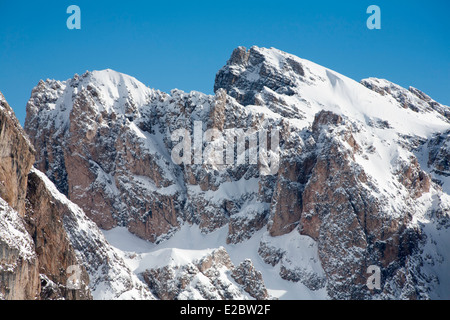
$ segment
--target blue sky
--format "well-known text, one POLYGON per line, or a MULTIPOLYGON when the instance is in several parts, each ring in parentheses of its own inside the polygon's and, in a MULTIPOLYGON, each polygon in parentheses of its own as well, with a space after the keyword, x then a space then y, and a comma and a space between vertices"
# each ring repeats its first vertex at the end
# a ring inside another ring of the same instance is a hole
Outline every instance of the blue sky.
POLYGON ((65 0, 51 1, 12 1, 0 0, 0 88, 22 123, 25 117, 25 107, 32 89, 40 79, 48 78, 65 80, 88 70, 112 69, 134 76, 148 86, 167 92, 174 88, 212 93, 215 74, 226 62, 234 48, 241 45, 248 47, 253 46, 274 47, 325 66, 356 80, 372 76, 387 79, 405 87, 413 86, 422 90, 438 101, 450 106, 450 0, 413 1, 348 0, 344 1, 264 1, 103 1, 65 0), (81 7, 81 30, 70 30, 66 28, 67 8, 71 3, 81 7), (374 4, 381 8, 381 30, 370 30, 366 27, 367 7, 374 4))

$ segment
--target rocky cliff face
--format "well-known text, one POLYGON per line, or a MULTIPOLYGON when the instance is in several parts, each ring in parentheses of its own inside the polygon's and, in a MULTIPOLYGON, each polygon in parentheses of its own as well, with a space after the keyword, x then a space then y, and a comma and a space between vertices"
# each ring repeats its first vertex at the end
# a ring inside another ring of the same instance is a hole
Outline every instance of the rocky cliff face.
MULTIPOLYGON (((437 283, 446 277, 440 270, 449 263, 437 242, 447 241, 449 212, 448 150, 449 110, 414 87, 407 90, 385 80, 370 78, 358 83, 326 68, 275 49, 238 47, 216 77, 213 96, 174 90, 169 94, 148 88, 134 78, 109 70, 89 72, 66 81, 42 80, 33 91, 27 106, 26 130, 37 152, 36 167, 47 175, 61 192, 83 209, 99 227, 109 229, 119 226, 144 239, 159 244, 172 237, 186 224, 197 225, 203 235, 227 230, 221 244, 231 251, 234 246, 258 243, 256 250, 266 264, 257 266, 263 276, 274 276, 260 268, 277 268, 277 280, 284 285, 298 284, 307 294, 326 293, 320 297, 341 299, 394 298, 437 298, 448 293, 437 283), (382 269, 381 288, 372 290, 367 287, 368 267, 374 265, 382 269)), ((195 296, 194 291, 158 290, 174 270, 151 268, 143 273, 147 283, 157 296, 167 298, 195 296)), ((186 279, 184 266, 173 288, 187 287, 194 280, 186 279)), ((235 282, 245 287, 253 282, 236 274, 235 282)), ((233 264, 245 263, 237 254, 233 264)), ((229 295, 216 287, 218 297, 229 295)), ((196 271, 195 276, 204 277, 204 273, 196 271)))
POLYGON ((8 104, 0 92, 0 252, 0 298, 9 300, 60 299, 79 300, 97 298, 118 298, 148 299, 153 297, 147 287, 134 275, 106 241, 97 226, 90 221, 81 210, 59 193, 46 176, 32 167, 34 160, 34 150, 8 104))
POLYGON ((65 299, 76 300, 91 299, 91 294, 89 288, 89 277, 84 267, 80 262, 64 228, 63 221, 65 210, 55 202, 55 198, 49 192, 44 182, 34 169, 28 177, 26 212, 24 219, 28 233, 32 236, 34 247, 39 263, 39 270, 42 288, 39 296, 43 299, 65 299), (79 266, 79 271, 77 289, 72 289, 70 285, 70 266, 79 266))
POLYGON ((40 287, 38 264, 38 259, 34 250, 34 242, 26 230, 24 221, 27 183, 28 173, 34 161, 34 150, 24 133, 12 110, 0 92, 0 299, 35 299, 39 297, 40 287))
POLYGON ((15 116, 11 108, 6 101, 3 95, 0 93, 0 161, 0 197, 10 204, 13 209, 19 212, 22 217, 25 211, 25 204, 27 180, 27 175, 35 160, 34 156, 35 150, 27 138, 25 133, 15 116))

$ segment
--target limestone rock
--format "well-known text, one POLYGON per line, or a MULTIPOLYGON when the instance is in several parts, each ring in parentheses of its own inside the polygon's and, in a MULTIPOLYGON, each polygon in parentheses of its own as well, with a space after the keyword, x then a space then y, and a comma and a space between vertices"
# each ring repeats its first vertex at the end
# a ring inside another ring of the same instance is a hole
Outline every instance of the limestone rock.
POLYGON ((28 173, 34 161, 34 149, 7 102, 0 91, 0 197, 4 199, 14 209, 22 216, 25 214, 25 203, 27 180, 28 173))
POLYGON ((250 259, 247 259, 244 261, 232 271, 232 276, 237 283, 244 287, 245 291, 258 300, 262 300, 267 299, 269 295, 266 288, 265 288, 263 279, 261 273, 255 269, 250 259))
POLYGON ((92 299, 89 287, 89 277, 84 266, 77 256, 76 252, 72 246, 63 225, 64 214, 67 209, 57 203, 54 198, 48 190, 45 184, 36 172, 32 171, 28 176, 26 215, 24 220, 26 221, 26 227, 33 240, 35 251, 37 255, 39 263, 39 271, 41 275, 42 290, 41 295, 41 299, 54 299, 77 300, 92 299), (76 285, 77 289, 72 289, 70 280, 71 272, 70 266, 79 266, 77 277, 79 281, 76 285))
POLYGON ((201 299, 214 300, 220 300, 247 299, 251 298, 260 299, 268 299, 269 297, 260 273, 252 265, 251 260, 247 260, 243 262, 237 267, 234 266, 226 250, 222 247, 214 250, 201 257, 181 263, 177 263, 177 252, 170 249, 164 249, 158 255, 163 256, 168 255, 169 259, 162 261, 160 265, 147 269, 142 272, 142 276, 155 295, 160 299, 167 300, 201 299))

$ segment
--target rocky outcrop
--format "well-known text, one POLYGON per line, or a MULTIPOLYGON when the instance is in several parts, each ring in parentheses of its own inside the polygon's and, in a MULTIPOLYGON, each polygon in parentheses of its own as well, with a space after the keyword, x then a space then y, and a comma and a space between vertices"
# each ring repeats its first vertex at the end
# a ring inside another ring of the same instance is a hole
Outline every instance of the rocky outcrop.
POLYGON ((421 170, 416 157, 411 157, 410 161, 403 163, 399 172, 398 173, 399 181, 409 190, 413 197, 417 198, 430 191, 431 184, 431 180, 429 176, 425 172, 421 170))
POLYGON ((51 194, 47 188, 44 182, 36 172, 32 171, 28 177, 26 214, 25 219, 26 227, 34 242, 34 249, 38 258, 39 264, 39 272, 41 275, 41 299, 58 299, 77 300, 92 299, 89 287, 89 277, 84 266, 77 256, 76 252, 71 244, 63 224, 63 219, 67 209, 60 205, 51 194), (71 282, 72 271, 76 269, 76 276, 77 284, 71 282))
POLYGON ((303 78, 305 74, 302 64, 295 57, 288 56, 281 65, 274 65, 259 48, 253 47, 248 50, 243 47, 237 47, 233 52, 226 66, 219 70, 216 76, 214 87, 215 92, 222 88, 226 88, 228 94, 233 97, 244 106, 256 104, 256 96, 266 88, 279 94, 292 95, 295 93, 296 81, 303 78), (253 81, 247 79, 252 77, 253 81))
POLYGON ((68 241, 67 236, 62 225, 62 213, 60 208, 56 208, 53 204, 53 198, 47 193, 37 177, 29 173, 34 161, 34 149, 30 143, 13 112, 0 93, 0 155, 0 196, 2 200, 2 217, 3 227, 0 233, 0 240, 3 244, 2 249, 2 275, 3 298, 8 299, 83 299, 90 298, 89 288, 87 287, 88 279, 86 272, 82 273, 80 278, 84 283, 80 284, 80 290, 71 290, 67 288, 69 275, 67 271, 69 266, 77 264, 76 254, 68 241))
POLYGON ((80 206, 101 228, 108 229, 129 222, 130 228, 136 234, 155 241, 159 235, 166 233, 178 225, 176 213, 182 202, 177 189, 176 179, 162 174, 174 169, 162 155, 149 148, 152 143, 157 146, 161 142, 155 141, 155 136, 138 128, 148 125, 143 123, 135 124, 131 121, 140 117, 140 106, 151 101, 163 99, 165 95, 147 88, 131 77, 122 76, 112 71, 106 71, 106 75, 111 74, 110 83, 102 83, 103 79, 87 73, 80 77, 76 76, 70 82, 64 83, 57 81, 40 82, 33 92, 27 107, 26 127, 34 145, 39 146, 40 153, 37 158, 36 167, 47 174, 56 184, 59 190, 80 206), (103 87, 107 84, 116 92, 113 97, 105 96, 103 87), (58 118, 52 117, 52 106, 56 103, 60 107, 58 118), (63 95, 71 94, 73 98, 70 103, 57 101, 63 95), (150 190, 155 190, 166 187, 167 192, 152 193, 151 199, 147 198, 150 190), (45 119, 40 116, 42 112, 46 113, 45 119), (121 110, 115 110, 113 106, 118 106, 121 110), (131 89, 136 95, 130 94, 131 89))
POLYGON ((433 137, 428 143, 428 147, 430 151, 427 164, 433 168, 433 172, 441 176, 450 177, 450 131, 446 131, 433 137))
MULTIPOLYGON (((296 229, 317 241, 320 260, 327 278, 327 290, 331 297, 342 299, 363 299, 372 296, 365 284, 367 279, 366 268, 372 264, 380 264, 388 269, 387 278, 394 277, 397 272, 406 269, 407 257, 414 254, 419 246, 422 233, 419 228, 410 228, 411 217, 406 206, 396 210, 394 215, 388 214, 392 209, 384 206, 391 196, 384 197, 373 192, 377 187, 376 183, 360 164, 362 158, 369 159, 370 153, 376 151, 370 146, 367 153, 354 134, 361 136, 360 129, 353 120, 345 119, 339 114, 328 111, 322 111, 316 114, 309 130, 305 130, 295 147, 290 149, 291 153, 283 156, 271 204, 270 235, 277 236, 287 234, 296 229)), ((287 102, 294 95, 298 104, 310 109, 316 101, 309 101, 302 93, 302 89, 329 80, 333 89, 342 92, 348 89, 344 79, 327 70, 320 76, 311 72, 313 66, 305 61, 296 60, 301 67, 295 77, 288 67, 290 56, 254 47, 244 53, 242 48, 236 49, 226 66, 220 70, 217 76, 215 89, 222 88, 244 105, 252 104, 263 105, 288 118, 293 117, 287 102)), ((416 112, 433 113, 443 122, 447 122, 448 108, 437 103, 427 96, 412 88, 408 91, 393 84, 388 85, 389 89, 374 85, 384 81, 371 79, 361 82, 368 88, 384 95, 391 95, 403 107, 411 109, 416 112)), ((396 159, 399 169, 391 173, 406 189, 407 197, 415 199, 431 191, 431 179, 418 164, 417 158, 411 154, 407 159, 396 159)), ((282 277, 295 280, 296 276, 281 264, 283 250, 270 250, 263 241, 259 251, 266 262, 280 265, 282 277)), ((409 147, 415 143, 413 138, 405 144, 409 147)), ((422 282, 415 277, 416 286, 422 282)), ((305 283, 304 276, 298 276, 305 283)), ((424 296, 416 292, 416 297, 424 296)), ((305 110, 299 109, 299 115, 305 110)), ((350 102, 341 100, 342 104, 350 102)))
POLYGON ((251 260, 247 259, 233 269, 232 274, 233 279, 244 288, 245 292, 249 293, 253 297, 258 300, 268 299, 269 295, 266 288, 265 288, 263 279, 261 273, 255 269, 251 260))
POLYGON ((142 271, 142 276, 153 292, 159 299, 166 300, 202 299, 211 300, 222 300, 247 299, 252 298, 260 300, 269 298, 264 282, 261 275, 253 266, 251 260, 246 260, 237 267, 234 266, 226 250, 222 247, 205 254, 204 256, 182 263, 177 263, 176 254, 175 249, 165 249, 157 254, 166 258, 159 266, 142 271))

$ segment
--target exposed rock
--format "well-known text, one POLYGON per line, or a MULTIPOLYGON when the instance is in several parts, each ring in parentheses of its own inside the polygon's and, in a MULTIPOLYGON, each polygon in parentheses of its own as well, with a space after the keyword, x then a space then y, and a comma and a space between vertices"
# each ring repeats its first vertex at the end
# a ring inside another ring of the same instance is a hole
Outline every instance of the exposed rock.
POLYGON ((40 177, 33 170, 28 177, 26 214, 25 219, 26 223, 26 227, 33 240, 35 251, 38 257, 42 286, 41 299, 60 299, 77 300, 92 299, 89 288, 89 277, 84 266, 77 256, 75 251, 71 244, 63 225, 63 221, 64 215, 67 209, 63 206, 53 197, 40 177), (78 266, 76 278, 80 283, 72 284, 70 280, 71 272, 70 266, 78 266))
MULTIPOLYGON (((35 145, 42 151, 37 158, 36 167, 47 174, 56 184, 59 190, 80 206, 99 226, 105 229, 129 223, 131 230, 142 237, 155 241, 161 234, 165 234, 178 225, 176 214, 183 202, 179 193, 176 179, 162 174, 175 168, 162 156, 149 147, 164 142, 156 141, 158 132, 142 131, 129 120, 140 118, 139 112, 151 111, 137 108, 150 101, 164 99, 165 95, 147 88, 132 78, 123 76, 108 70, 110 77, 108 85, 117 86, 118 90, 113 100, 103 94, 102 88, 105 84, 102 78, 89 73, 74 78, 68 82, 49 81, 40 83, 33 91, 32 96, 27 106, 26 128, 35 145), (70 105, 59 104, 61 113, 58 119, 52 118, 53 111, 47 107, 63 94, 69 94, 74 97, 70 105), (154 193, 148 198, 149 190, 156 190, 160 188, 167 188, 168 192, 154 193), (115 107, 119 107, 123 113, 116 113, 115 107), (64 129, 60 130, 59 126, 62 121, 64 129), (137 95, 131 95, 129 90, 133 90, 137 95), (45 119, 39 116, 45 112, 45 119), (45 129, 40 127, 45 123, 45 129)), ((136 123, 141 127, 151 130, 152 124, 136 123)))
POLYGON ((27 232, 22 218, 25 214, 25 202, 28 173, 34 160, 34 149, 24 134, 24 132, 10 107, 0 91, 0 299, 14 300, 39 298, 40 284, 39 279, 38 260, 34 251, 33 241, 27 232))
POLYGON ((247 259, 232 271, 232 276, 235 281, 243 287, 245 291, 258 300, 262 300, 267 299, 269 295, 266 288, 265 288, 263 279, 261 273, 255 269, 250 259, 247 259))
POLYGON ((245 48, 241 47, 234 50, 230 59, 224 67, 217 73, 214 88, 215 92, 221 88, 225 88, 228 94, 233 97, 244 106, 254 104, 256 94, 262 91, 265 87, 280 94, 293 95, 295 91, 295 82, 298 77, 302 78, 304 74, 303 66, 298 60, 293 57, 287 57, 282 66, 274 66, 267 57, 264 51, 254 46, 250 48, 247 53, 245 48), (252 76, 257 81, 247 81, 252 76), (293 75, 290 77, 285 75, 293 75))
MULTIPOLYGON (((194 159, 180 167, 174 164, 170 154, 175 142, 171 141, 171 134, 178 129, 186 129, 193 136, 194 119, 206 124, 203 129, 229 130, 233 134, 246 134, 249 125, 268 127, 271 123, 241 109, 237 103, 223 91, 218 91, 216 96, 209 96, 194 92, 188 94, 175 90, 169 95, 147 88, 133 78, 108 70, 86 74, 64 82, 49 80, 41 83, 34 89, 27 107, 28 112, 25 127, 40 152, 36 162, 37 168, 43 171, 70 200, 76 203, 102 228, 109 229, 117 225, 126 226, 133 233, 152 242, 159 242, 179 228, 180 219, 199 224, 205 232, 213 231, 229 222, 230 218, 254 198, 259 198, 259 190, 242 190, 231 199, 222 198, 215 202, 209 200, 210 191, 217 191, 220 184, 227 181, 249 180, 259 177, 258 163, 236 168, 232 165, 221 166, 194 163, 194 159), (123 105, 134 105, 132 115, 124 109, 123 105), (117 85, 121 94, 110 95, 109 87, 113 93, 117 85), (70 100, 63 102, 56 97, 71 96, 70 100), (218 169, 228 169, 218 174, 218 169), (201 191, 193 192, 199 186, 201 191), (55 118, 55 109, 59 112, 55 118), (240 124, 236 129, 233 124, 240 124)), ((254 218, 245 217, 251 231, 230 227, 230 241, 241 241, 248 238, 267 221, 268 206, 262 202, 257 211, 253 210, 254 218)))
POLYGON ((25 202, 27 179, 28 173, 34 161, 34 148, 26 137, 25 133, 21 127, 13 112, 0 91, 0 197, 4 199, 14 209, 22 216, 25 214, 25 202))
POLYGON ((177 260, 175 249, 164 249, 159 254, 164 256, 168 254, 168 260, 164 262, 160 266, 142 271, 142 276, 153 292, 159 299, 168 300, 200 299, 215 300, 249 299, 251 297, 258 299, 268 299, 269 297, 260 273, 254 268, 250 260, 246 260, 237 267, 233 265, 228 254, 225 249, 223 247, 214 250, 202 257, 181 263, 173 262, 177 260))
POLYGON ((412 157, 407 163, 404 163, 401 170, 398 174, 399 180, 411 193, 413 197, 418 198, 423 194, 429 192, 431 183, 431 179, 425 172, 421 170, 416 157, 412 157))
POLYGON ((428 147, 430 149, 428 161, 428 165, 433 167, 433 171, 438 174, 446 177, 450 177, 450 130, 437 135, 433 139, 429 140, 428 147))

